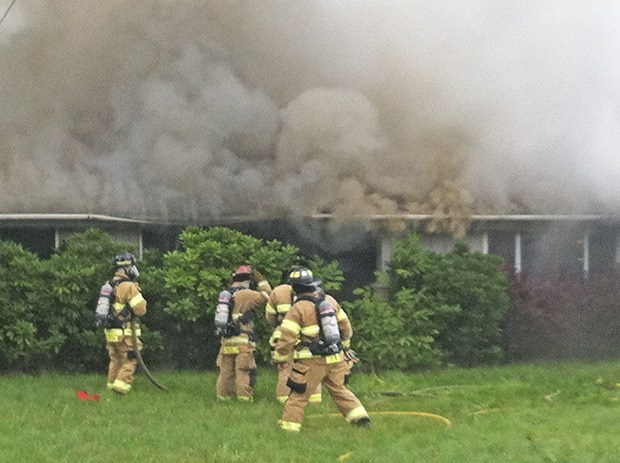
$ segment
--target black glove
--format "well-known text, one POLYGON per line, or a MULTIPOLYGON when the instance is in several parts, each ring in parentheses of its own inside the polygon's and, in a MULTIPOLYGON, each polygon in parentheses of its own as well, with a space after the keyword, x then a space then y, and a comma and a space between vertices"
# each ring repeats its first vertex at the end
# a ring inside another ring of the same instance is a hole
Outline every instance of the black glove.
POLYGON ((216 327, 215 332, 216 337, 222 337, 226 338, 234 336, 238 336, 240 333, 240 328, 236 323, 230 322, 224 327, 216 327))
POLYGON ((105 328, 107 324, 106 322, 107 320, 107 316, 98 316, 97 314, 96 319, 96 324, 97 328, 105 328))
POLYGON ((247 324, 253 321, 254 319, 254 313, 250 310, 249 310, 243 314, 243 315, 238 318, 239 322, 243 324, 247 324))

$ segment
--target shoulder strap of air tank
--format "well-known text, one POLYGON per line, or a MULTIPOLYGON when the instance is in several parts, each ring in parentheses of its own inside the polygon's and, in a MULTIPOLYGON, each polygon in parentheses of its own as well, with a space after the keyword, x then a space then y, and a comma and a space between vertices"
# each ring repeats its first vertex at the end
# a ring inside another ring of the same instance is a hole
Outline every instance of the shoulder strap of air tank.
MULTIPOLYGON (((110 303, 113 304, 116 302, 116 288, 120 283, 127 282, 131 282, 131 279, 124 277, 126 278, 114 279, 109 279, 109 283, 112 287, 112 291, 110 295, 110 303)), ((111 311, 110 314, 115 317, 120 319, 121 313, 128 311, 133 317, 133 312, 129 309, 129 305, 126 303, 123 309, 118 313, 114 310, 111 311)))
POLYGON ((229 310, 228 311, 228 321, 232 323, 233 317, 233 311, 235 303, 235 292, 240 289, 242 288, 239 287, 229 287, 225 290, 228 291, 231 295, 231 297, 228 303, 229 310))
POLYGON ((119 278, 117 279, 113 278, 109 280, 109 284, 114 288, 119 284, 125 282, 130 282, 131 280, 130 278, 124 277, 123 278, 119 278))
POLYGON ((309 301, 314 303, 317 308, 324 298, 320 298, 308 295, 303 295, 298 297, 297 297, 295 301, 296 302, 303 300, 309 301))
POLYGON ((319 306, 323 300, 325 300, 324 296, 320 297, 316 297, 308 295, 302 295, 297 298, 296 301, 304 300, 309 301, 314 303, 315 309, 319 330, 319 336, 322 341, 324 338, 323 329, 322 325, 321 320, 322 315, 319 310, 319 306))
POLYGON ((229 287, 225 289, 231 294, 231 299, 229 303, 231 307, 232 308, 234 304, 235 293, 240 289, 243 289, 240 287, 229 287))

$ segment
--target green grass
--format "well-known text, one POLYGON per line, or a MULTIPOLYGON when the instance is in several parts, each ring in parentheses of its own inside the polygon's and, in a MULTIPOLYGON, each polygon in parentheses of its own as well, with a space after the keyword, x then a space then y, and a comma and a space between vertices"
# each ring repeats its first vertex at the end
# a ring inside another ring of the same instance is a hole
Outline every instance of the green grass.
POLYGON ((356 374, 351 385, 373 417, 373 427, 369 429, 352 428, 342 418, 329 416, 337 410, 325 392, 323 404, 309 406, 302 432, 298 434, 285 433, 275 426, 283 408, 272 399, 276 373, 269 369, 260 370, 255 403, 217 403, 214 398, 215 372, 154 372, 169 389, 169 393, 159 392, 140 375, 130 395, 121 397, 104 390, 105 375, 10 375, 0 377, 0 462, 244 462, 477 462, 620 462, 620 390, 614 386, 620 382, 620 365, 620 361, 591 364, 573 363, 522 365, 497 368, 449 369, 416 374, 388 373, 379 376, 356 374), (429 417, 379 415, 379 411, 414 411, 438 414, 450 420, 451 426, 429 417), (79 389, 103 394, 99 403, 76 400, 79 389), (388 391, 408 392, 421 390, 418 394, 389 397, 381 393, 388 391))

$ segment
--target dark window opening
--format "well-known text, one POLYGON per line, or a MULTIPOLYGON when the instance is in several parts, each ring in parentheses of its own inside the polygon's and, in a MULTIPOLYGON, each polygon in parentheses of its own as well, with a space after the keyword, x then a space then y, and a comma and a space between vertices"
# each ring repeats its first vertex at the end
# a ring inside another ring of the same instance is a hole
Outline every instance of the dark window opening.
POLYGON ((7 241, 13 241, 21 245, 26 249, 38 255, 43 258, 47 258, 55 251, 55 233, 54 229, 44 228, 8 228, 0 230, 0 240, 7 241))

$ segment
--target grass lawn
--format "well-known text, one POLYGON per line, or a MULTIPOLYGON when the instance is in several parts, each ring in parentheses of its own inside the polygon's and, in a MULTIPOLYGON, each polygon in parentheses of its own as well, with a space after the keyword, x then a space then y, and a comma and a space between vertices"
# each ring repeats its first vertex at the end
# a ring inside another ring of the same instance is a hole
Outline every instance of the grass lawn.
POLYGON ((377 376, 356 373, 350 384, 374 419, 372 429, 358 429, 347 425, 325 393, 323 403, 308 407, 303 429, 299 434, 284 433, 275 425, 283 408, 274 400, 275 370, 260 369, 255 403, 217 403, 214 397, 216 372, 153 372, 171 391, 162 393, 140 375, 131 393, 124 397, 105 391, 105 375, 0 375, 0 462, 159 462, 390 462, 620 462, 620 361, 589 364, 579 363, 531 364, 496 368, 450 369, 411 374, 391 372, 377 376), (103 394, 99 402, 77 400, 79 389, 103 394), (380 413, 390 411, 411 411, 435 414, 449 420, 450 424, 432 416, 380 413), (406 393, 392 396, 385 392, 406 393))

